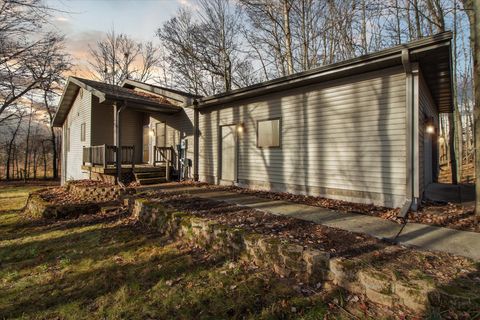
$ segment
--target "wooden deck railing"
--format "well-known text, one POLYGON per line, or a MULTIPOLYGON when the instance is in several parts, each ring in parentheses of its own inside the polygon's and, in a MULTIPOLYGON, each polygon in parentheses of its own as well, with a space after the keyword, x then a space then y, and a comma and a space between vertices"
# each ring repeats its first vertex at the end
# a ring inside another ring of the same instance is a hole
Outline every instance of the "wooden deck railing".
POLYGON ((166 180, 170 182, 170 170, 171 168, 174 164, 174 151, 173 147, 162 147, 154 146, 153 165, 155 166, 158 164, 163 164, 165 165, 166 175, 166 180))
MULTIPOLYGON (((100 166, 106 168, 110 165, 116 166, 116 159, 117 147, 110 145, 98 145, 100 146, 83 147, 83 165, 100 166)), ((135 151, 134 146, 122 146, 120 150, 120 160, 121 164, 129 164, 134 166, 134 159, 135 151)))

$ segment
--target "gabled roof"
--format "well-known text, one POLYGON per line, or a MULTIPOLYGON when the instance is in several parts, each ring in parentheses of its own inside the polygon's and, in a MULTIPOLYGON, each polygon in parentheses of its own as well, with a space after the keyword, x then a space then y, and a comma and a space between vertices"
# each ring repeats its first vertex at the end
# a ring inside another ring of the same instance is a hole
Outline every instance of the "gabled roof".
POLYGON ((138 81, 128 79, 123 82, 122 87, 127 88, 133 89, 137 88, 164 96, 168 98, 179 102, 187 106, 192 105, 194 99, 200 98, 201 96, 178 90, 151 84, 146 83, 138 81))
POLYGON ((92 80, 75 77, 69 77, 63 93, 59 103, 57 111, 52 122, 53 127, 62 126, 69 111, 75 99, 79 89, 82 88, 90 92, 95 96, 99 98, 99 103, 127 102, 128 107, 148 112, 153 112, 174 113, 180 111, 182 108, 173 104, 165 98, 153 93, 141 92, 128 88, 92 80))
POLYGON ((231 102, 299 87, 310 84, 317 83, 390 67, 402 65, 402 51, 408 50, 411 62, 418 62, 428 86, 440 112, 452 112, 452 106, 451 44, 452 32, 444 32, 384 50, 352 59, 324 66, 257 84, 227 92, 198 99, 198 108, 223 105, 231 102))

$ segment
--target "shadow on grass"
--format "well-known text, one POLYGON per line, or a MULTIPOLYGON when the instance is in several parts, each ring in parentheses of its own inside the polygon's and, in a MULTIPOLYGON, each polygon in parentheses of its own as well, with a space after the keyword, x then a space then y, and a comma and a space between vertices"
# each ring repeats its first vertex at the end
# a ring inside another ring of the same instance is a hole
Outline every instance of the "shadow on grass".
POLYGON ((194 264, 187 254, 171 252, 158 257, 153 257, 145 261, 122 264, 118 264, 114 261, 109 261, 109 264, 99 268, 92 268, 88 271, 80 272, 74 271, 65 273, 59 278, 44 285, 32 286, 24 290, 24 294, 18 295, 18 289, 5 290, 3 294, 8 297, 16 297, 7 306, 0 308, 0 316, 10 317, 26 316, 47 309, 53 309, 62 304, 75 302, 86 304, 105 294, 112 293, 124 286, 134 286, 139 290, 146 291, 160 281, 178 277, 185 272, 195 272, 209 267, 208 265, 194 264), (163 262, 162 268, 157 266, 163 262))
POLYGON ((125 217, 123 214, 114 214, 102 215, 98 214, 92 215, 83 215, 76 219, 53 220, 43 219, 31 219, 22 215, 23 210, 12 210, 4 212, 0 212, 0 217, 14 214, 19 216, 17 218, 11 219, 11 222, 2 221, 0 225, 0 241, 13 240, 28 237, 35 237, 51 231, 59 231, 105 223, 109 223, 117 221, 125 217))
POLYGON ((32 222, 37 227, 29 234, 28 224, 20 223, 24 230, 24 237, 32 236, 45 237, 22 244, 22 239, 13 240, 0 250, 2 264, 0 274, 2 278, 0 301, 0 318, 113 318, 207 319, 244 318, 255 315, 266 318, 282 319, 295 318, 295 314, 291 314, 289 302, 306 313, 322 315, 328 311, 322 299, 316 300, 304 297, 293 289, 293 284, 285 279, 277 279, 269 273, 246 271, 240 267, 233 269, 226 266, 225 260, 196 249, 181 246, 177 243, 170 243, 155 232, 139 228, 124 221, 105 224, 103 218, 93 216, 86 220, 88 229, 78 221, 58 221, 54 227, 43 222, 32 222), (51 235, 52 230, 62 232, 51 235))

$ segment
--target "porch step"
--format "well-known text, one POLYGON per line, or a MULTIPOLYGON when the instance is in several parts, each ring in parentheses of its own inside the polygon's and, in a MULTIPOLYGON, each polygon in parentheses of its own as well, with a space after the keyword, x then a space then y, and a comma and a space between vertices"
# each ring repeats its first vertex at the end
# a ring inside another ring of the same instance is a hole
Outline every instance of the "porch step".
POLYGON ((137 177, 137 182, 141 185, 147 185, 161 183, 167 182, 165 177, 155 177, 151 178, 144 178, 138 179, 137 177))
POLYGON ((136 166, 133 171, 135 174, 137 173, 141 173, 160 172, 165 172, 166 169, 165 166, 157 166, 153 167, 153 166, 144 167, 136 166))
POLYGON ((164 169, 163 171, 153 172, 144 172, 134 173, 135 177, 138 181, 138 179, 152 178, 165 177, 166 175, 166 173, 164 169))

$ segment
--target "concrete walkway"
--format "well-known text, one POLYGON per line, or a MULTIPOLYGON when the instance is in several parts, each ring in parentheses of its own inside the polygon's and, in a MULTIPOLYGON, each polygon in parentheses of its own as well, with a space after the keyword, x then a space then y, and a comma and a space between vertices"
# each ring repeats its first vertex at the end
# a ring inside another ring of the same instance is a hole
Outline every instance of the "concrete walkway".
POLYGON ((402 230, 402 225, 391 221, 376 217, 352 213, 339 212, 324 208, 305 205, 284 201, 276 201, 233 192, 215 191, 193 186, 169 185, 158 185, 154 188, 163 192, 194 194, 199 197, 222 201, 265 211, 278 215, 282 215, 319 223, 326 226, 359 233, 364 233, 380 239, 394 240, 399 244, 418 247, 427 250, 441 251, 467 257, 480 261, 480 233, 476 233, 426 225, 417 223, 408 223, 402 230))

